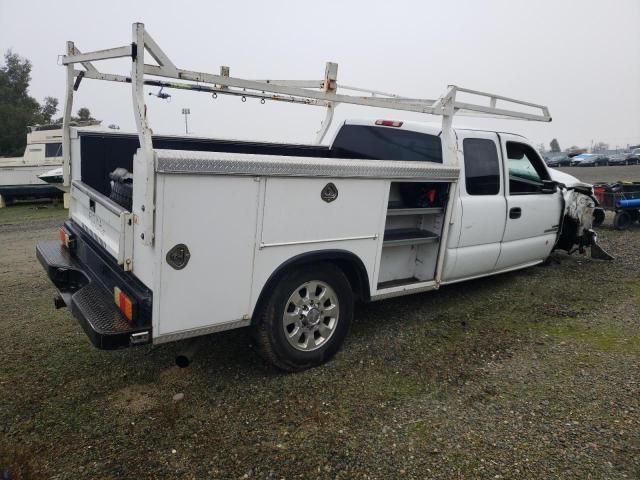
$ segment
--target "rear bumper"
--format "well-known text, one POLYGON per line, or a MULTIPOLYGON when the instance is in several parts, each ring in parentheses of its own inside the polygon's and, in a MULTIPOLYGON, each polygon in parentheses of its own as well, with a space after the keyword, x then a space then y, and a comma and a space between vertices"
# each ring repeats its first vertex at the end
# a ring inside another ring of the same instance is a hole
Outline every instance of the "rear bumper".
POLYGON ((104 252, 80 231, 72 221, 67 221, 64 228, 74 235, 76 243, 73 253, 58 241, 50 241, 39 243, 36 248, 36 255, 64 302, 70 309, 92 342, 97 348, 110 350, 135 345, 150 343, 152 338, 151 319, 151 308, 152 296, 150 291, 129 273, 125 272, 104 252), (135 303, 135 318, 130 323, 113 301, 113 286, 121 288, 135 303))

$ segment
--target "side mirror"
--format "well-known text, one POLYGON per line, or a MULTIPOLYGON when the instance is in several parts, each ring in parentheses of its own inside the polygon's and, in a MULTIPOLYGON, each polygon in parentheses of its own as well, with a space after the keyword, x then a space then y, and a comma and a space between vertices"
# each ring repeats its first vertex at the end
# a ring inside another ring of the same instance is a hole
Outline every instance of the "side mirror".
POLYGON ((552 180, 542 180, 541 194, 542 193, 547 194, 551 194, 556 192, 557 190, 558 184, 556 181, 552 180))

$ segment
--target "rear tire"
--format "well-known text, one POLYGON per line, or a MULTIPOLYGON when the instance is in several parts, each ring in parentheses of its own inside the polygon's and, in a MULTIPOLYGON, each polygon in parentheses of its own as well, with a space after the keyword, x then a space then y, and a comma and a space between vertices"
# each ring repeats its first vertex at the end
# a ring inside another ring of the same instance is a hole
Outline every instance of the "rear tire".
POLYGON ((330 263, 305 265, 286 271, 270 289, 272 293, 259 311, 256 323, 253 328, 253 335, 260 354, 268 361, 284 371, 298 371, 314 367, 330 360, 340 349, 347 334, 353 315, 354 298, 350 283, 342 270, 330 263))
POLYGON ((618 211, 615 215, 613 222, 615 228, 619 230, 624 230, 628 228, 631 224, 633 220, 631 215, 626 211, 618 211))

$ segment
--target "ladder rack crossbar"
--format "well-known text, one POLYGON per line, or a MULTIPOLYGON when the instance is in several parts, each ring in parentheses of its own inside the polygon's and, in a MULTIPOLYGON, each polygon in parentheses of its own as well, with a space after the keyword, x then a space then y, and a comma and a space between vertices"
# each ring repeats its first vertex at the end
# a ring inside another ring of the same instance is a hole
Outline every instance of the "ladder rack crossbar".
POLYGON ((144 65, 145 74, 167 78, 172 78, 200 83, 211 84, 228 87, 234 87, 261 92, 267 92, 300 97, 343 104, 348 104, 411 111, 422 113, 439 114, 440 112, 427 104, 409 104, 405 102, 393 102, 393 99, 386 99, 375 97, 361 97, 335 93, 331 91, 316 91, 302 88, 263 82, 223 76, 207 73, 178 69, 175 74, 155 65, 144 65))
MULTIPOLYGON (((146 79, 143 84, 148 86, 208 93, 243 97, 278 101, 292 103, 296 103, 316 106, 327 107, 328 102, 319 100, 263 93, 256 93, 253 91, 249 91, 191 83, 162 81, 150 79, 146 79)), ((76 77, 80 75, 85 78, 125 83, 131 83, 131 78, 127 76, 97 72, 90 72, 74 69, 76 77)))
POLYGON ((82 53, 77 53, 73 55, 65 55, 62 59, 62 65, 67 65, 77 63, 91 62, 101 60, 129 57, 133 56, 133 49, 131 45, 108 49, 82 53))

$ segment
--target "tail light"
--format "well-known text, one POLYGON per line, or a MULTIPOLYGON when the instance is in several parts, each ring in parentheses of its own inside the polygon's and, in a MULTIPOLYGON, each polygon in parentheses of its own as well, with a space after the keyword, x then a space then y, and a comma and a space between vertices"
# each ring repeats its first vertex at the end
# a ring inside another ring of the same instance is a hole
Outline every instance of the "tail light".
POLYGON ((75 248, 75 244, 76 244, 74 236, 66 231, 63 226, 59 230, 59 237, 61 244, 62 244, 71 250, 75 248))
POLYGON ((134 304, 130 297, 123 292, 119 287, 114 287, 114 301, 118 307, 130 323, 133 319, 134 315, 134 304))
POLYGON ((375 124, 379 126, 396 127, 400 127, 404 124, 403 123, 402 121, 384 120, 376 120, 375 124))

